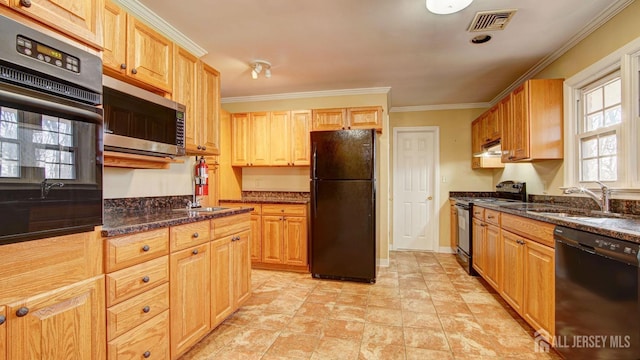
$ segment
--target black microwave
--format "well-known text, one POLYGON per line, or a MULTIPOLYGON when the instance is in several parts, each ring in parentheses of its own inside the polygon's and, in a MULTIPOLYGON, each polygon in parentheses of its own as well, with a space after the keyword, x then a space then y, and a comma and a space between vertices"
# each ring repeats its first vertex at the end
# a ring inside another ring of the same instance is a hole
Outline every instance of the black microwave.
POLYGON ((158 95, 107 76, 103 76, 104 138, 104 149, 108 150, 156 156, 185 156, 185 106, 158 95))

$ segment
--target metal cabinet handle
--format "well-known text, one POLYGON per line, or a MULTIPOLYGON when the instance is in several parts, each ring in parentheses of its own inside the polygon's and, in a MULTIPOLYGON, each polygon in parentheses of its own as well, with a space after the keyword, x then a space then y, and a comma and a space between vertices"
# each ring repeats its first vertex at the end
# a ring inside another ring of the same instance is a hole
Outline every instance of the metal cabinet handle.
POLYGON ((202 150, 206 150, 206 146, 203 145, 202 148, 202 150))
POLYGON ((125 69, 127 68, 127 65, 124 63, 123 62, 120 66, 120 68, 124 70, 125 69))
POLYGON ((490 215, 489 214, 488 219, 494 219, 495 217, 490 215))
POLYGON ((32 5, 30 0, 20 0, 20 4, 21 6, 29 8, 32 5))
POLYGON ((143 251, 146 252, 150 250, 150 249, 149 245, 145 244, 142 248, 143 251))
POLYGON ((150 280, 149 276, 144 276, 142 279, 142 280, 144 283, 148 283, 150 280))
POLYGON ((199 235, 197 232, 192 235, 194 239, 195 238, 198 238, 199 236, 199 235))
POLYGON ((143 307, 142 311, 145 313, 149 313, 150 309, 151 308, 147 305, 148 306, 143 307))
POLYGON ((22 317, 26 316, 29 312, 29 308, 25 307, 20 307, 16 312, 16 316, 18 317, 22 317))
POLYGON ((6 317, 4 315, 0 315, 0 325, 4 324, 6 320, 6 317))
POLYGON ((192 252, 193 255, 197 255, 199 253, 198 249, 194 249, 192 252))
POLYGON ((150 351, 146 351, 143 353, 143 357, 145 358, 149 358, 151 356, 151 352, 150 351))
POLYGON ((136 73, 137 75, 137 69, 135 68, 134 67, 131 71, 131 73, 135 75, 136 73))
POLYGON ((202 146, 201 145, 197 145, 197 149, 200 150, 202 150, 202 146))

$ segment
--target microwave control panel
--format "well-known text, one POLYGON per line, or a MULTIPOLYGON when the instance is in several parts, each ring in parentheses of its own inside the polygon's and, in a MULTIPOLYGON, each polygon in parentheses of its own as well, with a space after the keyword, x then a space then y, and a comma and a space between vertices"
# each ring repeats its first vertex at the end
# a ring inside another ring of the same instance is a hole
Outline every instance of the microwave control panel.
POLYGON ((19 53, 24 55, 63 69, 76 73, 80 73, 80 62, 79 58, 57 50, 36 41, 20 35, 16 36, 16 48, 19 53))

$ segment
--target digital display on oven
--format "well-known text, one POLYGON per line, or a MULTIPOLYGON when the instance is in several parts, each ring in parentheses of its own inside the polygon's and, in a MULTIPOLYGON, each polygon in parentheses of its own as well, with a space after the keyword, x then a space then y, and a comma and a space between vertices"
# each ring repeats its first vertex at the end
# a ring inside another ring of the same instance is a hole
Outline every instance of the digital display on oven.
POLYGON ((47 55, 53 58, 62 60, 62 53, 45 46, 41 44, 37 44, 36 48, 38 52, 44 55, 47 55))

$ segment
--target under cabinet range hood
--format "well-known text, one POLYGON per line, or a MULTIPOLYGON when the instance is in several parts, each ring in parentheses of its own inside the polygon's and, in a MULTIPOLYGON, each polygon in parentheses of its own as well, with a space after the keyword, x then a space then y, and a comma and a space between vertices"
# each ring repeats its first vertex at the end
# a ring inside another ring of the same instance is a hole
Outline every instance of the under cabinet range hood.
POLYGON ((473 154, 474 157, 501 157, 502 153, 500 140, 499 140, 489 143, 488 143, 482 146, 482 151, 473 154))
POLYGON ((185 155, 185 106, 155 94, 107 76, 103 76, 104 128, 104 146, 105 150, 164 157, 168 156, 172 157, 185 155))

